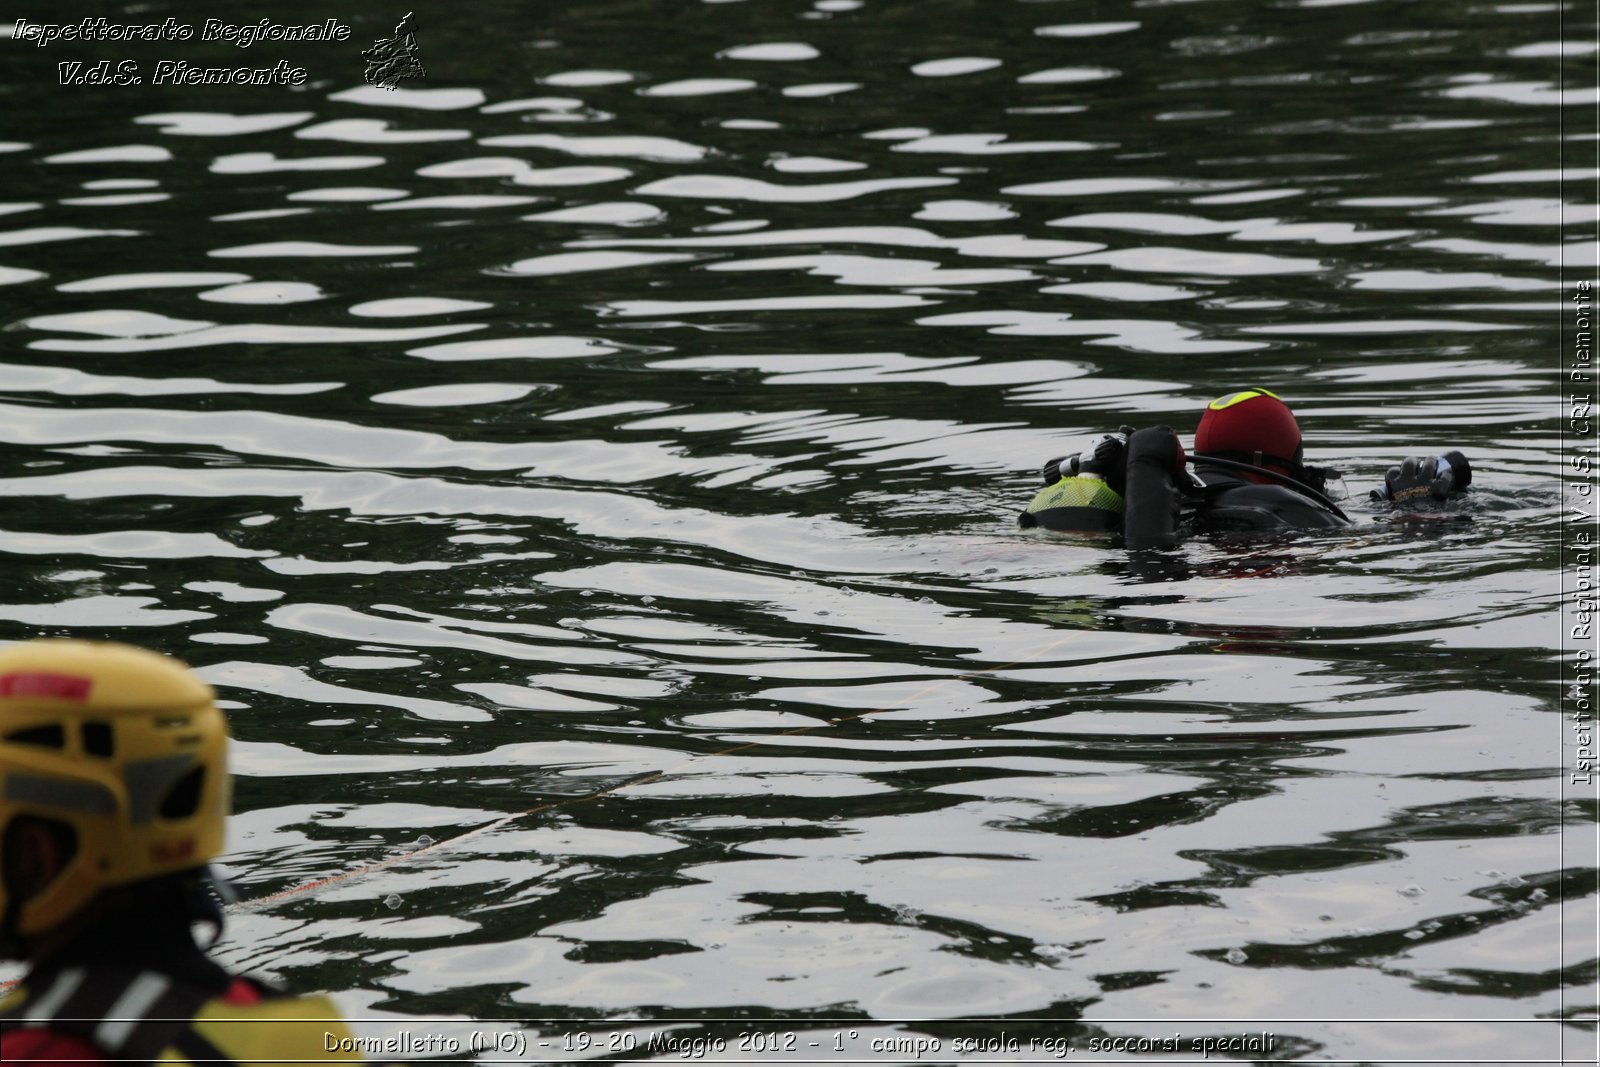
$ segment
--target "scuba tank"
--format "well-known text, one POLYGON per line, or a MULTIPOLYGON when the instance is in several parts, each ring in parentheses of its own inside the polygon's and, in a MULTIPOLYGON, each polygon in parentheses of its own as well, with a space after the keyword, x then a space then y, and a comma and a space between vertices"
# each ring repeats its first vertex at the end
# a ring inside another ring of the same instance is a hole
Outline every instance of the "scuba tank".
POLYGON ((1049 461, 1043 468, 1044 487, 1019 517, 1019 525, 1024 528, 1040 527, 1059 532, 1104 533, 1120 530, 1125 506, 1123 492, 1125 483, 1127 439, 1133 428, 1124 426, 1115 433, 1104 434, 1092 440, 1088 448, 1076 454, 1049 461))

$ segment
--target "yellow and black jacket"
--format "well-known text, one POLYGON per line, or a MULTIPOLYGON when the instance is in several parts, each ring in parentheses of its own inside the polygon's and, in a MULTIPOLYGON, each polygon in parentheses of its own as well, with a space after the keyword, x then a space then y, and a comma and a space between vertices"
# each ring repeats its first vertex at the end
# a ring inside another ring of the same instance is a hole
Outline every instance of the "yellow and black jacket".
POLYGON ((87 1063, 117 1061, 141 1064, 214 1064, 242 1067, 288 1062, 359 1062, 364 1058, 331 1002, 326 997, 296 997, 279 994, 247 979, 237 979, 220 995, 191 986, 158 971, 71 966, 33 974, 0 1002, 0 1058, 9 1063, 45 1062, 87 1063))

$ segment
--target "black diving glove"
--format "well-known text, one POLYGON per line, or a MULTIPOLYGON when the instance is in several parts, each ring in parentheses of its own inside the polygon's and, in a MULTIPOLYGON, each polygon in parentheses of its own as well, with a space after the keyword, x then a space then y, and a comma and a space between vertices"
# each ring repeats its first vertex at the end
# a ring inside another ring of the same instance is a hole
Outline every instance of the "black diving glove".
POLYGON ((1383 488, 1370 491, 1373 500, 1387 500, 1395 503, 1418 502, 1425 500, 1444 500, 1453 493, 1464 490, 1471 484, 1472 478, 1470 463, 1460 451, 1451 451, 1435 458, 1411 457, 1388 470, 1383 488))

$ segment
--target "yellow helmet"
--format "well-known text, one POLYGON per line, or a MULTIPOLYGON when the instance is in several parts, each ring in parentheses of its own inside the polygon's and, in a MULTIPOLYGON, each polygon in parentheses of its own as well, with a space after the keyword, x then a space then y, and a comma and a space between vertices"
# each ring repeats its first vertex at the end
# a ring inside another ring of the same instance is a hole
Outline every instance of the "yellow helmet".
POLYGON ((0 937, 26 939, 52 930, 83 909, 102 890, 204 865, 221 851, 231 788, 226 767, 227 726, 210 687, 176 659, 122 644, 40 638, 0 649, 0 830, 9 842, 16 821, 29 817, 49 824, 70 842, 69 855, 58 875, 26 899, 15 901, 11 877, 0 880, 0 937))

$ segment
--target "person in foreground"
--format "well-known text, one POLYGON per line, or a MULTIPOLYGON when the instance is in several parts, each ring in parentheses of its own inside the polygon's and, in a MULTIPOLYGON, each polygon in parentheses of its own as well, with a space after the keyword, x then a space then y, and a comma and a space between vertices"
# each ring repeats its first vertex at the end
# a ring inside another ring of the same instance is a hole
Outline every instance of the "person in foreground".
POLYGON ((222 969, 195 941, 192 925, 208 925, 221 934, 221 889, 207 862, 221 852, 229 799, 226 723, 209 686, 176 660, 127 645, 41 638, 0 649, 0 956, 28 962, 27 976, 0 1003, 0 1058, 7 1063, 95 1064, 110 1061, 243 1064, 270 1061, 360 1060, 359 1053, 323 1051, 326 1047, 353 1048, 348 1031, 326 998, 288 996, 222 969))
MULTIPOLYGON (((1131 426, 1103 436, 1082 454, 1049 461, 1043 468, 1045 486, 1019 518, 1021 526, 1071 532, 1122 532, 1127 548, 1171 548, 1185 530, 1208 533, 1301 531, 1349 527, 1353 522, 1327 494, 1327 481, 1340 477, 1339 471, 1305 465, 1300 429, 1289 406, 1268 390, 1253 387, 1219 397, 1204 411, 1194 437, 1194 455, 1187 456, 1174 430, 1164 425, 1135 430, 1131 426)), ((1471 465, 1459 451, 1431 458, 1414 457, 1388 470, 1383 489, 1372 491, 1372 498, 1410 507, 1447 498, 1471 485, 1471 465)))

